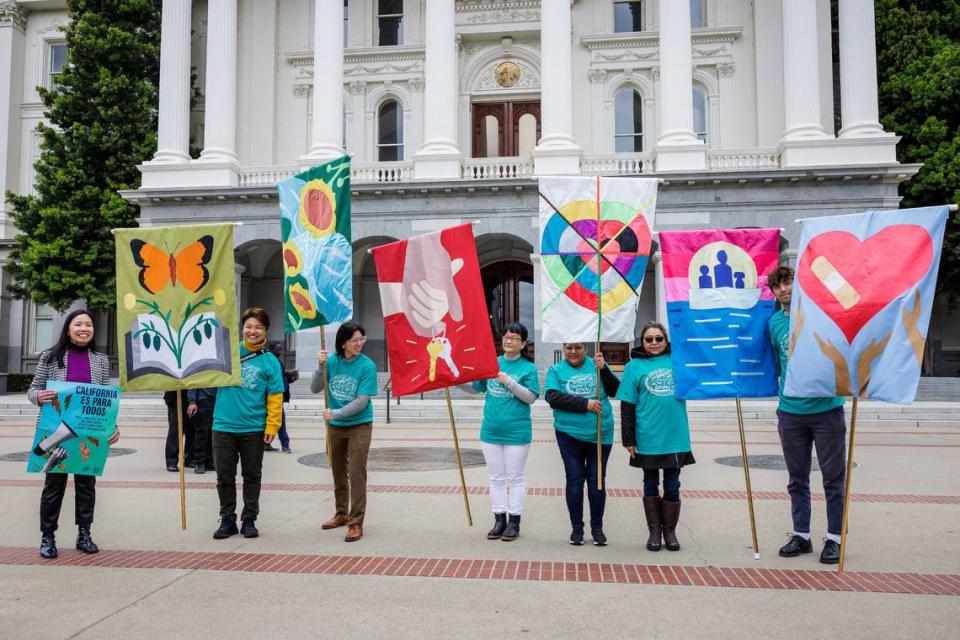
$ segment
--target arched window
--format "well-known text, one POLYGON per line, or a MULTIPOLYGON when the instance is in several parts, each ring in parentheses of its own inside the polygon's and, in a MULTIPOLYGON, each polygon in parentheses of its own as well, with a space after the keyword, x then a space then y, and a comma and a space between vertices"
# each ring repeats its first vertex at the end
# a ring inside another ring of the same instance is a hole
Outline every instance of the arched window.
POLYGON ((624 88, 616 93, 614 103, 615 127, 615 152, 622 153, 643 152, 643 128, 642 123, 643 101, 638 91, 631 88, 624 88))
POLYGON ((382 103, 378 111, 378 141, 377 145, 379 161, 396 161, 403 160, 403 107, 397 100, 391 99, 382 103))
POLYGON ((707 94, 704 88, 694 83, 692 92, 693 108, 693 127, 697 138, 707 143, 708 137, 707 124, 708 120, 707 107, 707 94))

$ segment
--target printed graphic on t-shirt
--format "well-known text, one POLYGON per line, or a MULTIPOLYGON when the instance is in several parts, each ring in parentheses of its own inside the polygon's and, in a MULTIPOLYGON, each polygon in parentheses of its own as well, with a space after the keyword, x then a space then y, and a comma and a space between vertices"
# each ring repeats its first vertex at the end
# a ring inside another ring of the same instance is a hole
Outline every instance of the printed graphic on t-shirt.
MULTIPOLYGON (((487 384, 487 392, 493 396, 502 397, 508 397, 513 395, 511 391, 497 379, 490 379, 487 384)), ((515 378, 509 374, 507 374, 513 381, 515 378)))
POLYGON ((789 331, 786 331, 781 334, 779 341, 779 345, 780 357, 786 359, 789 352, 789 331))
POLYGON ((241 366, 241 384, 244 388, 252 390, 257 389, 260 379, 260 369, 252 364, 242 363, 241 366))
POLYGON ((329 386, 329 390, 332 396, 340 402, 346 403, 350 402, 356 398, 358 389, 358 380, 350 376, 342 375, 336 375, 330 381, 329 386))
POLYGON ((665 368, 661 368, 653 371, 646 376, 644 383, 646 390, 655 396, 669 396, 674 394, 674 379, 672 369, 665 368))
POLYGON ((565 386, 567 395, 574 395, 582 397, 592 397, 596 395, 596 381, 594 376, 589 374, 578 374, 569 379, 565 386))

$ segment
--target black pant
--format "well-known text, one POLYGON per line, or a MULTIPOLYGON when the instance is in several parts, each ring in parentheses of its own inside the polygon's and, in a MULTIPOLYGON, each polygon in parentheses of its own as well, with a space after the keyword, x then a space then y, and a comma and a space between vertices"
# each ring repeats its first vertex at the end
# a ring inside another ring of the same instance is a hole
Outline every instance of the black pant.
MULTIPOLYGON (((601 528, 605 507, 606 491, 597 487, 597 443, 580 440, 560 430, 556 430, 556 439, 564 465, 566 478, 565 497, 572 526, 583 526, 583 505, 584 483, 586 481, 590 513, 590 523, 592 528, 601 528)), ((607 468, 607 461, 613 445, 601 445, 602 453, 602 473, 605 480, 607 468)))
POLYGON ((209 467, 214 466, 211 431, 213 420, 213 414, 215 403, 213 398, 199 400, 197 404, 197 411, 191 419, 193 436, 192 459, 194 463, 202 462, 209 467))
POLYGON ((810 533, 811 511, 810 477, 812 462, 812 448, 815 447, 822 477, 827 512, 828 534, 841 535, 845 481, 846 444, 845 439, 846 429, 843 406, 821 413, 802 415, 777 410, 778 428, 786 465, 789 475, 788 490, 791 500, 791 508, 794 531, 798 533, 810 533))
MULTIPOLYGON (((177 412, 177 406, 175 400, 172 405, 167 404, 168 416, 168 433, 166 441, 165 456, 167 465, 179 463, 177 412)), ((195 444, 193 422, 186 414, 187 405, 185 399, 182 405, 182 411, 184 442, 184 460, 185 464, 193 462, 192 454, 195 444)))
MULTIPOLYGON (((40 517, 41 533, 50 534, 57 530, 60 511, 66 488, 68 474, 60 473, 47 473, 40 503, 40 517)), ((95 476, 74 474, 75 498, 75 519, 77 525, 87 527, 92 526, 95 506, 95 476)))
POLYGON ((240 520, 256 520, 259 512, 259 498, 261 487, 262 463, 264 452, 263 444, 264 432, 242 433, 233 433, 213 431, 213 446, 217 477, 217 487, 220 504, 220 517, 236 517, 236 475, 238 460, 241 466, 243 482, 243 509, 240 520))

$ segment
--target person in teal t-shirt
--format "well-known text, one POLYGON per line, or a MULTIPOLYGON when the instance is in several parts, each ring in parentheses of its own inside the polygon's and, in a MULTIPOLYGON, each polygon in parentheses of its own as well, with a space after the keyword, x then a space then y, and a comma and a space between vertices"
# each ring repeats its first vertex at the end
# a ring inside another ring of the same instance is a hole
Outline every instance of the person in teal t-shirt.
POLYGON ((566 480, 565 496, 572 529, 569 540, 572 545, 582 545, 584 532, 583 511, 584 481, 587 485, 592 539, 595 545, 604 546, 608 542, 602 528, 606 491, 598 488, 597 416, 601 416, 601 473, 605 479, 608 459, 612 447, 614 423, 609 397, 616 395, 620 381, 606 366, 602 353, 596 353, 592 363, 586 363, 585 346, 583 342, 570 342, 563 345, 564 359, 548 369, 545 386, 545 399, 553 410, 557 442, 564 465, 566 480), (599 370, 602 386, 598 391, 597 376, 599 370), (599 390, 600 400, 596 399, 599 390))
POLYGON ((377 395, 376 364, 361 352, 366 341, 364 328, 354 323, 344 323, 338 329, 335 341, 336 354, 328 357, 323 349, 318 354, 319 366, 311 379, 311 392, 316 393, 323 391, 326 377, 329 408, 324 410, 324 418, 327 424, 329 462, 333 477, 336 512, 333 517, 322 524, 322 529, 331 529, 347 525, 346 542, 358 541, 362 536, 366 502, 367 462, 372 436, 373 409, 371 398, 377 395))
POLYGON ((489 473, 489 489, 495 521, 494 527, 486 534, 488 539, 515 540, 518 536, 526 491, 525 478, 525 465, 532 438, 532 425, 530 407, 540 393, 537 370, 526 354, 528 330, 521 324, 512 322, 505 327, 502 336, 503 355, 498 358, 500 371, 497 378, 474 382, 460 387, 470 393, 486 393, 480 436, 482 449, 489 473))
MULTIPOLYGON (((819 466, 822 474, 827 514, 827 533, 820 560, 825 565, 839 562, 845 480, 845 421, 843 407, 844 399, 839 397, 792 397, 783 395, 788 359, 790 355, 790 327, 792 292, 794 272, 789 266, 775 268, 768 276, 768 284, 781 306, 781 310, 769 318, 768 326, 773 349, 779 363, 780 371, 778 415, 778 430, 789 477, 788 490, 791 500, 793 531, 788 542, 778 551, 781 557, 792 557, 812 552, 810 521, 811 515, 810 476, 812 461, 812 446, 816 447, 819 466)), ((802 317, 797 308, 796 315, 802 317)))
POLYGON ((677 551, 680 546, 675 532, 680 512, 680 471, 683 466, 696 463, 691 451, 688 419, 684 400, 676 398, 670 344, 665 327, 661 323, 649 322, 641 330, 639 347, 632 350, 630 361, 625 369, 617 398, 621 400, 621 425, 622 443, 631 455, 629 465, 644 469, 644 509, 650 535, 646 546, 649 551, 659 551, 662 539, 668 550, 677 551), (661 499, 659 488, 661 468, 663 475, 663 495, 661 499))
POLYGON ((284 385, 280 362, 266 350, 267 333, 270 323, 269 316, 262 308, 255 307, 245 310, 241 317, 243 339, 240 348, 240 386, 224 387, 219 390, 214 408, 212 431, 221 522, 213 537, 223 539, 238 533, 236 522, 236 475, 238 459, 240 463, 243 477, 243 508, 239 533, 248 538, 257 537, 258 531, 254 523, 258 516, 264 446, 272 441, 280 428, 284 385))

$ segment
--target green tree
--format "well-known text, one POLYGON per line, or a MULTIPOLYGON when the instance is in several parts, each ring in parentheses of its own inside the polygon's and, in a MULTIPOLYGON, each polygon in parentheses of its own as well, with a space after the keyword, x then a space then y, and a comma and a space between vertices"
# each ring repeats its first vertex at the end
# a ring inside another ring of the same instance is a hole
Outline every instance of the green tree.
MULTIPOLYGON (((904 208, 960 202, 960 0, 875 0, 880 114, 884 127, 902 136, 898 149, 898 159, 905 163, 924 163, 923 167, 917 175, 901 187, 904 208)), ((939 273, 938 290, 953 299, 960 293, 960 214, 954 214, 948 224, 939 273)))
POLYGON ((68 50, 65 67, 52 88, 40 91, 49 125, 41 124, 41 153, 35 167, 35 195, 6 194, 13 205, 12 219, 19 230, 7 267, 13 276, 12 294, 63 310, 76 300, 84 299, 91 309, 109 309, 115 305, 115 256, 111 228, 137 226, 138 209, 120 198, 118 190, 137 189, 141 178, 136 165, 150 157, 156 148, 157 95, 161 14, 161 0, 67 0, 71 22, 63 28, 68 50))

